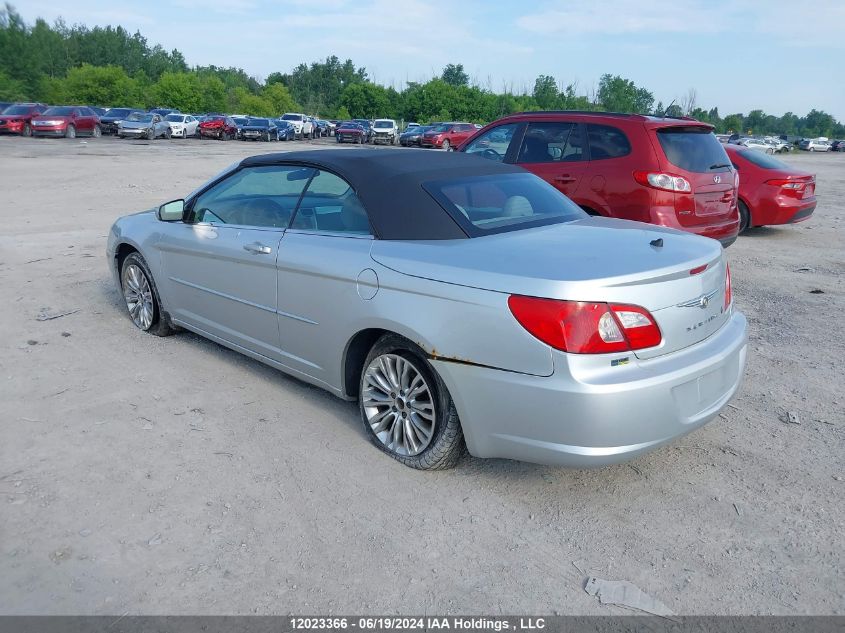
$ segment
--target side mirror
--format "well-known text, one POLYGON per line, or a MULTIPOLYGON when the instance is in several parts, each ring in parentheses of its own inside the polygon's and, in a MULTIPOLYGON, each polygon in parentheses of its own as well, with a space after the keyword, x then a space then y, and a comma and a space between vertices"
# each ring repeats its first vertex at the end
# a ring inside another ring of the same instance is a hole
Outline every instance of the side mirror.
POLYGON ((167 222, 172 222, 181 221, 183 218, 185 207, 185 201, 182 199, 177 199, 161 205, 157 211, 157 216, 160 221, 167 222))

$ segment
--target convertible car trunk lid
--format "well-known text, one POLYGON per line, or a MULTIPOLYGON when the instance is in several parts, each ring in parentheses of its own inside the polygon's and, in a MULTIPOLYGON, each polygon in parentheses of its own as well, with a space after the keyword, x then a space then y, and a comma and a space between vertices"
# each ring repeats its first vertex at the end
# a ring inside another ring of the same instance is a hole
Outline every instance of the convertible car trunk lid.
POLYGON ((374 240, 371 255, 376 262, 404 274, 503 293, 581 301, 626 303, 642 306, 652 313, 663 335, 661 346, 637 352, 639 358, 649 358, 684 348, 710 336, 727 321, 729 314, 724 310, 725 268, 721 245, 716 241, 669 229, 621 220, 592 218, 570 223, 461 240, 421 241, 374 240))

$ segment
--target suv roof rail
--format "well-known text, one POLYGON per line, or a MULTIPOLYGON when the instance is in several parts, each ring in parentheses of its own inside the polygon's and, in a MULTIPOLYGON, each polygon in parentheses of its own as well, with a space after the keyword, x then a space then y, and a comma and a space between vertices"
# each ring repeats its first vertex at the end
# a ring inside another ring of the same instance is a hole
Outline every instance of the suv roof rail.
POLYGON ((570 114, 606 116, 618 117, 625 118, 644 117, 644 115, 633 113, 627 113, 585 110, 539 110, 535 111, 525 111, 510 113, 512 114, 505 116, 522 115, 540 115, 547 114, 551 115, 570 114))

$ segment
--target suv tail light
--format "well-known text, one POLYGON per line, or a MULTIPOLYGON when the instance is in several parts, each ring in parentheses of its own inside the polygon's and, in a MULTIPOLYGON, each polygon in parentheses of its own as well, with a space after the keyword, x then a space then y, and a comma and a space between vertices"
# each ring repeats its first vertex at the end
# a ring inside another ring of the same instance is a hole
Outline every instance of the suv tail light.
POLYGON ((732 296, 731 277, 729 264, 726 264, 725 290, 724 301, 724 311, 728 310, 732 302, 732 296))
POLYGON ((598 302, 580 302, 511 295, 508 300, 509 309, 520 324, 531 334, 546 344, 565 352, 581 354, 596 354, 631 351, 655 346, 661 343, 662 335, 652 315, 646 310, 639 306, 598 302))
POLYGON ((691 186, 688 180, 680 176, 668 173, 654 172, 636 171, 633 176, 637 182, 643 185, 662 190, 684 193, 691 193, 691 186))

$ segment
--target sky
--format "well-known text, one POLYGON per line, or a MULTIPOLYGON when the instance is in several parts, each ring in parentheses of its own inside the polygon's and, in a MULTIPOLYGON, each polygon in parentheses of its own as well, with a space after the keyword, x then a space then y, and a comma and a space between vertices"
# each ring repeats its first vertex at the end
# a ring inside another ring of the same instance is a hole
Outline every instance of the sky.
POLYGON ((520 3, 509 0, 81 0, 74 2, 18 0, 12 3, 29 24, 39 16, 51 21, 61 16, 68 24, 120 25, 132 32, 140 30, 150 43, 181 50, 190 65, 236 66, 262 79, 274 71, 287 72, 300 63, 321 60, 332 54, 366 68, 372 80, 401 89, 407 81, 424 81, 441 72, 446 63, 462 63, 474 84, 494 90, 530 91, 538 74, 553 75, 562 87, 575 82, 579 94, 591 94, 603 73, 619 74, 652 91, 657 102, 680 101, 694 88, 698 107, 718 107, 721 115, 758 109, 777 116, 790 111, 800 116, 817 107, 845 122, 845 0, 588 0, 541 0, 520 3))

